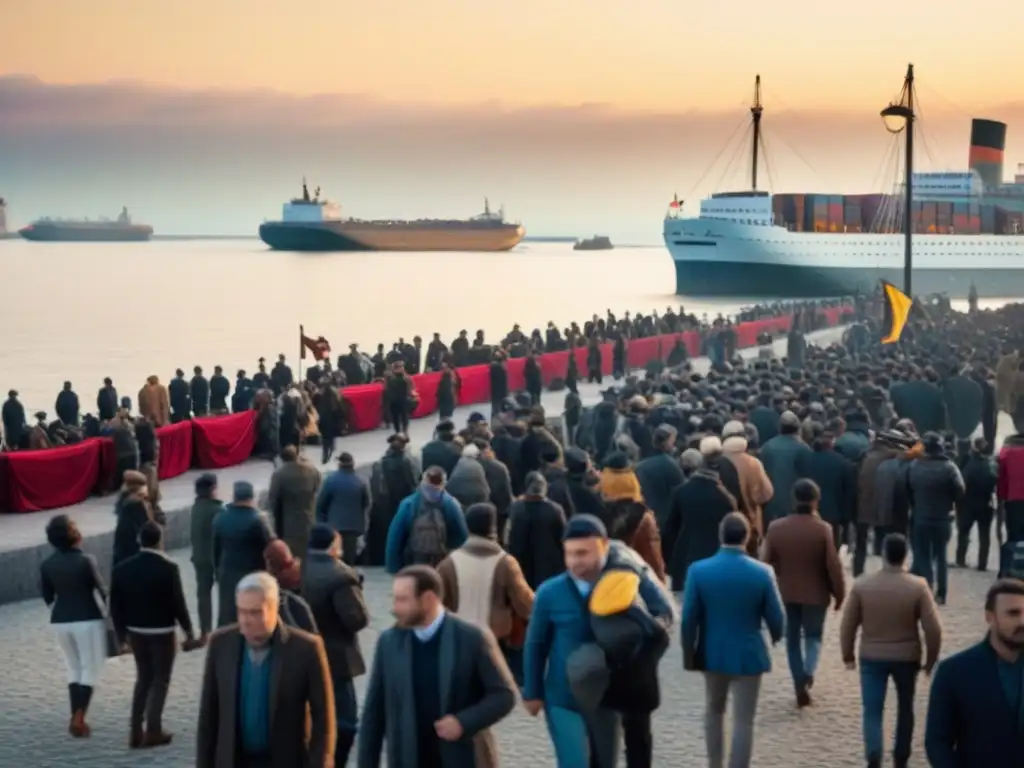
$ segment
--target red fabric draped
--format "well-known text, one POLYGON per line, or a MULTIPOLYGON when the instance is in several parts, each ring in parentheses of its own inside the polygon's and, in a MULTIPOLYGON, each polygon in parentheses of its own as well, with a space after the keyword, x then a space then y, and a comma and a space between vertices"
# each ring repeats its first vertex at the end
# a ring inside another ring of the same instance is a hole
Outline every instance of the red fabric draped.
MULTIPOLYGON (((22 512, 51 509, 77 504, 94 492, 102 493, 112 490, 116 458, 110 438, 102 438, 49 450, 0 454, 0 512, 22 512)), ((257 438, 257 419, 254 411, 224 416, 203 418, 157 429, 160 440, 159 477, 163 479, 177 477, 193 466, 211 470, 243 463, 252 454, 257 438)), ((376 383, 345 388, 340 392, 349 405, 352 431, 368 431, 382 426, 382 384, 376 383)), ((687 332, 630 341, 627 353, 629 367, 637 370, 654 358, 666 359, 680 338, 691 356, 700 355, 701 339, 697 332, 687 332)), ((490 402, 490 376, 488 364, 458 369, 461 385, 457 401, 461 406, 490 402)), ((792 318, 785 316, 736 325, 738 347, 754 346, 758 335, 765 331, 775 334, 788 332, 792 318)), ((440 374, 430 373, 413 377, 420 399, 413 418, 425 417, 437 411, 437 391, 440 374)), ((569 351, 542 354, 539 359, 545 385, 567 374, 569 351)), ((524 389, 524 358, 507 361, 509 391, 514 392, 524 389)), ((839 324, 851 307, 836 307, 819 311, 828 327, 839 324)), ((601 350, 603 375, 612 374, 613 346, 605 343, 601 350)), ((582 347, 573 351, 582 378, 586 377, 588 349, 582 347)))
POLYGON ((53 509, 75 505, 87 499, 96 486, 101 464, 101 445, 98 439, 90 439, 77 444, 44 450, 7 453, 0 455, 0 471, 5 477, 3 484, 6 494, 5 511, 20 513, 53 509))
POLYGON ((157 429, 156 434, 159 440, 158 473, 159 480, 163 480, 179 476, 188 471, 192 467, 193 447, 193 424, 190 420, 165 426, 157 429))
POLYGON ((252 410, 224 416, 201 418, 191 422, 194 441, 195 464, 201 469, 214 469, 227 467, 242 463, 250 457, 256 445, 257 433, 257 412, 252 410))

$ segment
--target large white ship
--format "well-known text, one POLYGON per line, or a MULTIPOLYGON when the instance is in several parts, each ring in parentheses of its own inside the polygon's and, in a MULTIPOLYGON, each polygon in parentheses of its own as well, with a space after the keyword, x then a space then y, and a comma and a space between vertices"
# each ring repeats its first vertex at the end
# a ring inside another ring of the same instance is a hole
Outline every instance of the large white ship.
MULTIPOLYGON (((754 141, 751 191, 717 193, 701 201, 698 218, 683 217, 681 201, 673 200, 664 221, 663 238, 675 265, 677 294, 697 297, 792 298, 830 297, 873 292, 881 279, 902 285, 904 256, 903 205, 897 195, 832 196, 818 195, 773 195, 757 189, 757 152, 762 109, 758 81, 752 113, 754 141)), ((972 284, 980 297, 1001 298, 1024 296, 1024 165, 1011 185, 1002 181, 1006 125, 988 120, 972 121, 969 173, 914 173, 913 248, 914 293, 946 293, 952 297, 966 297, 972 284)))

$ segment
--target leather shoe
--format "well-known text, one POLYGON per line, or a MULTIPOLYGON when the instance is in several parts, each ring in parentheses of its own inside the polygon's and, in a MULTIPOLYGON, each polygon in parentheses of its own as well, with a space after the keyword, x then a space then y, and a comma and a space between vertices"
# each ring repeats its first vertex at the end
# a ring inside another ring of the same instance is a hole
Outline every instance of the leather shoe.
POLYGON ((164 746, 170 744, 174 735, 163 731, 153 733, 146 733, 143 739, 142 747, 147 748, 152 748, 164 746))

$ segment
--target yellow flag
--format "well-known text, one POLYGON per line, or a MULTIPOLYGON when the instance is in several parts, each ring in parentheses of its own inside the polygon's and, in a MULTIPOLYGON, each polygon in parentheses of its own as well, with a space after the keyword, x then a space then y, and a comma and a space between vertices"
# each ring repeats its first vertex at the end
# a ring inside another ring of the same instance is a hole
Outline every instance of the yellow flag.
POLYGON ((889 282, 883 280, 882 284, 885 298, 885 308, 882 343, 886 344, 898 342, 907 322, 913 304, 913 300, 889 282))

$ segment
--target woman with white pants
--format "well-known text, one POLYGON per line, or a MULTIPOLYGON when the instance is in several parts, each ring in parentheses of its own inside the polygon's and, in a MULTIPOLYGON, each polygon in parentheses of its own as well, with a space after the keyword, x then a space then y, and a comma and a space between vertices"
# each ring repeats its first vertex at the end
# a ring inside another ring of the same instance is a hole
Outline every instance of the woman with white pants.
POLYGON ((51 609, 51 622, 64 655, 67 668, 71 715, 68 732, 75 738, 89 737, 90 731, 85 719, 92 695, 107 657, 107 626, 97 596, 105 603, 106 591, 94 557, 83 552, 80 548, 82 537, 75 523, 67 515, 57 515, 50 520, 46 529, 47 541, 57 550, 41 564, 42 598, 51 609))

